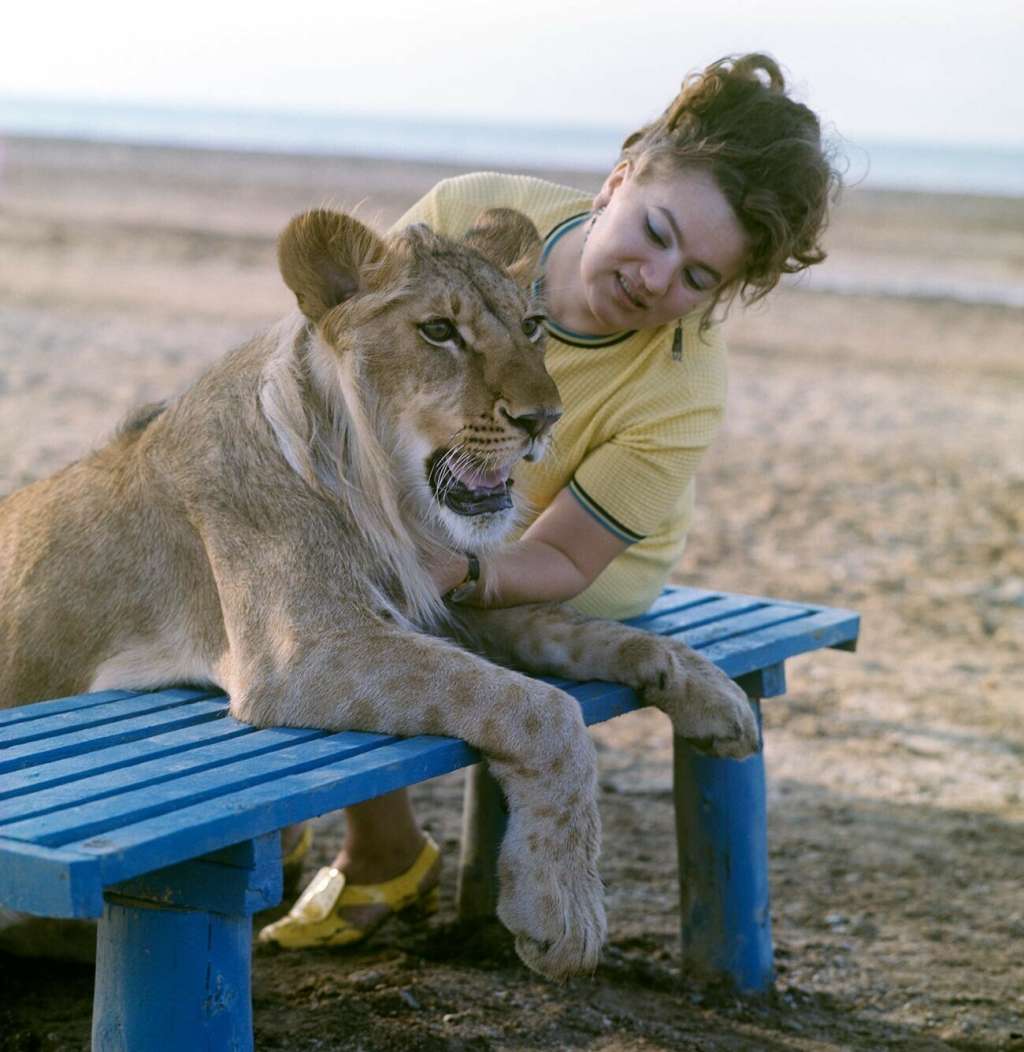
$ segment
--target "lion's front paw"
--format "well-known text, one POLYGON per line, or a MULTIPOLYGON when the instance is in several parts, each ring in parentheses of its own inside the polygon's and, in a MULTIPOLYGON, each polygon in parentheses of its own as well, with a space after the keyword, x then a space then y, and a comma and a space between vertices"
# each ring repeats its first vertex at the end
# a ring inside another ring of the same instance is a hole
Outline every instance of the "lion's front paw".
POLYGON ((563 849, 542 855, 520 851, 520 837, 510 830, 502 849, 500 868, 500 889, 497 914, 502 923, 516 936, 516 952, 528 967, 552 980, 561 981, 578 974, 591 974, 595 970, 607 932, 602 883, 596 869, 596 853, 591 857, 570 854, 563 849))
POLYGON ((757 751, 760 746, 760 734, 754 711, 744 691, 716 666, 687 647, 662 640, 665 645, 643 692, 645 701, 660 708, 670 716, 675 732, 699 750, 714 756, 741 759, 757 751))
POLYGON ((595 872, 586 878, 564 881, 548 879, 522 896, 515 893, 500 896, 497 913, 500 920, 516 937, 515 945, 518 955, 529 968, 552 980, 562 981, 578 974, 592 974, 597 966, 607 931, 606 916, 603 901, 603 887, 595 872))

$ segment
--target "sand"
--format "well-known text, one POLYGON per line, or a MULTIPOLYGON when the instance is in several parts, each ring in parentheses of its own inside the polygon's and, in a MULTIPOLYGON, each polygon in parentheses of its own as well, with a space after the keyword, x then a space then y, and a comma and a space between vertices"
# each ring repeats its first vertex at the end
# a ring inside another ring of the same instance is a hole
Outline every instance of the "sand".
MULTIPOLYGON (((524 971, 499 932, 467 939, 453 925, 453 864, 445 881, 441 916, 426 932, 395 927, 358 952, 256 957, 254 991, 258 1049, 801 1049, 1024 1049, 1024 781, 1024 410, 1024 200, 869 192, 848 190, 829 233, 830 261, 812 278, 784 288, 766 305, 729 318, 732 371, 728 424, 701 471, 698 520, 677 577, 688 583, 855 607, 865 618, 859 653, 821 653, 791 662, 789 694, 765 704, 777 993, 758 1005, 703 990, 679 971, 669 732, 659 713, 641 712, 598 730, 611 943, 596 977, 555 987, 524 971)), ((291 213, 322 202, 357 208, 362 218, 383 227, 452 167, 332 158, 298 158, 14 139, 4 144, 0 177, 0 494, 57 468, 98 443, 130 406, 178 391, 225 350, 280 315, 290 304, 273 266, 273 238, 291 213)), ((91 973, 87 966, 28 964, 0 955, 0 1049, 79 1049, 88 1045, 91 973)), ((418 812, 455 861, 461 779, 453 775, 417 789, 418 812)), ((329 857, 340 822, 328 817, 310 866, 329 857)), ((593 188, 596 177, 546 173, 593 188)))

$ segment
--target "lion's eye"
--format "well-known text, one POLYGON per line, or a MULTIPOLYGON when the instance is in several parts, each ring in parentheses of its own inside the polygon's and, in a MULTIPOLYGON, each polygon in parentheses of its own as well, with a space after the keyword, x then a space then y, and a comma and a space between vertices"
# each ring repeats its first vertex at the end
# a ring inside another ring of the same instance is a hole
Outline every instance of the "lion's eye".
POLYGON ((418 326, 420 332, 428 342, 438 345, 454 343, 459 347, 463 347, 463 340, 451 319, 437 318, 423 323, 418 326))
POLYGON ((543 328, 542 323, 544 319, 544 315, 534 315, 524 319, 522 323, 522 331, 531 342, 536 342, 543 334, 543 328))

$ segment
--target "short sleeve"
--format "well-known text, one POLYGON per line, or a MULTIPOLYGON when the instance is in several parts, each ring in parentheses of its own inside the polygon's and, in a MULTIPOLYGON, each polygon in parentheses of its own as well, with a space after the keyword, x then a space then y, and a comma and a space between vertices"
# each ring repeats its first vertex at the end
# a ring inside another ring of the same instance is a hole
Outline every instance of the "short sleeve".
POLYGON ((659 531, 675 511, 722 419, 722 410, 707 409, 692 412, 660 429, 640 428, 623 432, 613 440, 592 451, 577 469, 570 483, 570 490, 588 512, 628 543, 634 543, 659 531))
POLYGON ((724 346, 718 329, 701 334, 697 317, 685 324, 684 368, 671 361, 670 343, 654 348, 654 360, 663 363, 656 383, 648 383, 649 401, 646 405, 629 404, 630 421, 607 440, 589 451, 577 466, 568 487, 586 510, 629 544, 661 532, 672 521, 706 451, 719 430, 724 414, 726 388, 724 346))

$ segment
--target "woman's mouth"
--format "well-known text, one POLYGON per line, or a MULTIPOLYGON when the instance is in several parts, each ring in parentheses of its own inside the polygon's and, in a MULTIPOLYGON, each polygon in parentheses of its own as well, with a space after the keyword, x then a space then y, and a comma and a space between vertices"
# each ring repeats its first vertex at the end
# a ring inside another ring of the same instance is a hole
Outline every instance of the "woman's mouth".
POLYGON ((638 295, 634 286, 626 276, 621 271, 616 271, 615 275, 618 288, 621 294, 621 297, 630 308, 637 310, 647 310, 647 305, 638 295))

